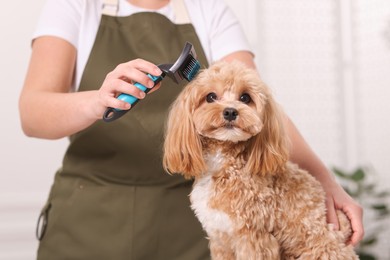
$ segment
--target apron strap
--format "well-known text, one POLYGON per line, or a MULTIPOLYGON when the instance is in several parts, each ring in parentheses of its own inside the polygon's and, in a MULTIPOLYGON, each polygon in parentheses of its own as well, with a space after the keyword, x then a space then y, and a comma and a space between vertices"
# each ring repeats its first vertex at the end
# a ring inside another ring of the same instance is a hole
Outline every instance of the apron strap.
POLYGON ((187 24, 191 22, 189 16, 188 11, 185 5, 184 0, 171 0, 173 5, 173 10, 176 17, 175 20, 175 24, 187 24))
POLYGON ((118 0, 103 0, 102 13, 102 14, 112 16, 116 16, 119 9, 118 6, 118 0))
MULTIPOLYGON (((173 10, 176 17, 175 18, 175 23, 178 24, 186 24, 190 23, 190 20, 188 12, 183 0, 171 0, 173 6, 173 10)), ((112 16, 116 16, 118 12, 119 8, 119 0, 103 0, 102 13, 102 14, 112 16)))

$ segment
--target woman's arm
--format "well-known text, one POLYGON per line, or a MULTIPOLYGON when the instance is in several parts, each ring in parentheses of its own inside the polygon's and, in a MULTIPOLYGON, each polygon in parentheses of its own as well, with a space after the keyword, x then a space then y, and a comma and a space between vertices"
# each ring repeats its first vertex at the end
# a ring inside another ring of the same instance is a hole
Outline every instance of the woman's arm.
POLYGON ((131 84, 132 80, 139 82, 146 86, 153 86, 153 82, 146 76, 144 72, 159 76, 162 72, 154 64, 139 59, 118 65, 112 72, 108 73, 100 89, 95 91, 71 92, 71 87, 75 69, 77 51, 73 45, 63 39, 51 36, 38 37, 33 43, 31 58, 23 89, 20 96, 19 103, 20 115, 22 127, 25 134, 32 137, 56 139, 68 136, 86 128, 97 120, 102 118, 104 112, 107 107, 123 109, 130 109, 129 104, 115 98, 120 93, 126 93, 141 99, 145 96, 143 92, 131 84))
MULTIPOLYGON (((364 230, 362 221, 363 213, 362 209, 344 190, 336 181, 333 175, 328 170, 322 162, 312 150, 293 123, 286 114, 286 117, 285 123, 291 143, 291 152, 290 150, 291 161, 298 164, 301 168, 305 169, 313 175, 322 185, 326 193, 326 198, 327 216, 328 222, 334 225, 335 229, 339 229, 339 224, 335 209, 341 209, 348 217, 351 223, 353 233, 350 239, 350 244, 357 245, 364 235, 364 230)), ((256 68, 255 64, 253 60, 253 55, 247 51, 241 51, 230 54, 222 59, 226 61, 240 60, 252 68, 256 68)))

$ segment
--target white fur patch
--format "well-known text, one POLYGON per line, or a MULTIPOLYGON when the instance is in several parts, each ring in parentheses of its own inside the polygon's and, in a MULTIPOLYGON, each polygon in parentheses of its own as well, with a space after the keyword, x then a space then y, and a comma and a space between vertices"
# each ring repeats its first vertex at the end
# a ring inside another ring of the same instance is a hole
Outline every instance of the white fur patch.
POLYGON ((207 156, 207 162, 209 166, 210 172, 209 172, 195 182, 193 189, 190 195, 192 205, 191 206, 202 225, 205 230, 209 233, 217 231, 225 232, 230 233, 232 230, 232 223, 230 218, 225 212, 210 208, 209 203, 210 198, 213 194, 212 186, 213 184, 212 176, 212 172, 216 171, 223 162, 223 157, 219 152, 213 156, 207 156))

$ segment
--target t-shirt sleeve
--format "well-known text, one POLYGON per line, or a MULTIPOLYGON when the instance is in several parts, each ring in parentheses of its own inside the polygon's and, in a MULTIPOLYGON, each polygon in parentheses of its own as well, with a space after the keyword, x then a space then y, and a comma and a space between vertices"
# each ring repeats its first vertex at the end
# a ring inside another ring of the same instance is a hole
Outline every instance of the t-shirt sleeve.
POLYGON ((55 36, 63 39, 69 42, 77 48, 78 39, 80 27, 81 19, 81 14, 83 7, 83 0, 46 0, 46 2, 42 9, 40 17, 36 28, 33 34, 33 40, 41 36, 55 36))
POLYGON ((210 13, 209 20, 209 33, 211 53, 211 59, 215 61, 220 59, 229 54, 238 51, 248 51, 252 52, 249 43, 240 23, 235 15, 230 8, 226 4, 223 0, 206 0, 210 5, 208 9, 210 13))

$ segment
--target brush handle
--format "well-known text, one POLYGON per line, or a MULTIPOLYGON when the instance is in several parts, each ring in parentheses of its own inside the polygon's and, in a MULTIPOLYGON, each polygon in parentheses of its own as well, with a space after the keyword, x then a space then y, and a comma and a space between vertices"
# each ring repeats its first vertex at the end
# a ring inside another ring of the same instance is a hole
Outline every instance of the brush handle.
MULTIPOLYGON (((130 104, 131 104, 131 108, 128 110, 124 110, 108 107, 105 112, 103 115, 103 120, 106 122, 111 122, 119 118, 129 111, 130 110, 138 103, 139 99, 131 95, 123 93, 122 93, 116 98, 118 99, 126 102, 130 104)), ((147 93, 155 86, 163 79, 164 75, 156 76, 150 75, 152 74, 147 74, 148 77, 153 80, 154 84, 152 88, 148 88, 138 82, 134 83, 134 87, 135 86, 142 91, 146 93, 147 93)))

